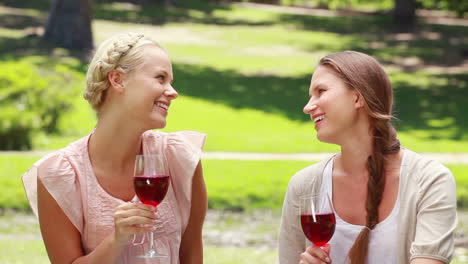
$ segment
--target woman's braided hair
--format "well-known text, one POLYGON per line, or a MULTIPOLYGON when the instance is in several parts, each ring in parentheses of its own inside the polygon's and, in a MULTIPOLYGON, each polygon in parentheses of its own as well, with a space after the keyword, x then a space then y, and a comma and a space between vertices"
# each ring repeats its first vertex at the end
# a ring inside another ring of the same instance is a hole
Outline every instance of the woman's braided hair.
POLYGON ((351 51, 346 51, 325 56, 319 63, 319 65, 327 66, 334 70, 337 74, 351 89, 355 89, 360 92, 365 102, 365 109, 371 119, 371 132, 373 136, 372 154, 367 158, 367 167, 369 174, 369 178, 367 188, 366 211, 366 226, 360 233, 357 238, 348 255, 351 264, 361 264, 366 263, 370 233, 379 222, 378 211, 382 199, 382 195, 385 187, 385 178, 386 158, 388 154, 397 153, 400 149, 400 143, 395 129, 391 122, 392 119, 393 95, 392 87, 387 75, 381 66, 373 57, 359 52, 351 51))
POLYGON ((84 97, 97 112, 104 101, 107 90, 110 86, 108 75, 112 70, 116 70, 125 73, 133 71, 141 64, 143 58, 142 47, 146 45, 154 45, 161 48, 161 46, 141 33, 122 33, 124 34, 119 34, 103 42, 99 47, 89 65, 86 77, 86 88, 83 95, 84 97))

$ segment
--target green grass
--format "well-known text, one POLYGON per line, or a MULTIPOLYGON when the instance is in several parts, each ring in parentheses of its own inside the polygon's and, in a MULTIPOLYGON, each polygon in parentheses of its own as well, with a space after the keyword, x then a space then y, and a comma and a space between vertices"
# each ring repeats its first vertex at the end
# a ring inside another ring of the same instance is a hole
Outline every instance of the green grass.
MULTIPOLYGON (((246 264, 261 264, 274 263, 277 256, 276 250, 272 250, 249 248, 221 247, 208 246, 204 246, 204 263, 231 264, 245 263, 246 264)), ((27 263, 32 264, 45 264, 50 263, 45 250, 42 240, 22 240, 18 239, 12 240, 6 240, 0 239, 0 263, 19 264, 27 263)))
MULTIPOLYGON (((468 47, 465 37, 468 33, 466 27, 420 23, 420 32, 434 32, 436 38, 417 33, 402 41, 392 32, 390 16, 381 14, 331 17, 298 15, 267 10, 226 5, 213 5, 195 1, 184 8, 163 8, 151 5, 141 8, 118 4, 97 4, 93 26, 96 43, 118 32, 134 30, 145 32, 157 39, 169 51, 174 63, 175 85, 180 94, 171 111, 166 131, 185 130, 196 130, 209 134, 206 150, 231 151, 292 152, 335 151, 337 147, 316 142, 313 126, 301 109, 306 101, 310 76, 318 59, 325 54, 347 49, 364 51, 376 57, 385 64, 396 91, 396 113, 400 139, 406 147, 419 152, 468 152, 468 110, 463 106, 468 99, 468 78, 466 74, 446 73, 446 67, 459 65, 463 60, 462 54, 468 47), (408 70, 402 62, 402 58, 410 58, 421 63, 408 70), (426 69, 427 64, 441 69, 434 72, 426 69)), ((63 64, 80 77, 79 81, 68 85, 84 88, 85 62, 72 65, 67 60, 71 54, 63 50, 46 47, 33 38, 24 38, 20 28, 40 25, 45 19, 46 13, 32 9, 14 9, 19 16, 0 26, 0 61, 33 57, 53 62, 51 65, 63 64)), ((59 122, 60 133, 49 135, 36 132, 33 140, 35 149, 57 149, 88 133, 95 124, 94 115, 81 96, 77 96, 73 111, 64 115, 59 122)), ((0 14, 11 12, 0 6, 0 14)), ((52 67, 46 63, 36 67, 52 67)))
MULTIPOLYGON (((205 182, 208 190, 209 207, 213 209, 250 210, 258 208, 277 209, 281 208, 288 182, 294 173, 314 162, 296 161, 246 161, 224 160, 203 160, 205 182)), ((20 155, 1 155, 0 160, 0 185, 5 187, 0 198, 0 208, 16 208, 24 210, 29 209, 20 178, 20 176, 40 157, 20 155)), ((460 207, 468 207, 468 165, 447 165, 456 177, 458 203, 460 207)))
POLYGON ((0 156, 0 180, 2 188, 2 193, 0 196, 0 208, 19 208, 23 209, 28 208, 26 198, 20 177, 39 157, 17 156, 0 156))
POLYGON ((256 161, 206 160, 204 163, 204 171, 209 197, 209 207, 216 209, 241 209, 264 208, 280 208, 282 203, 289 179, 294 173, 311 163, 300 161, 256 161))
MULTIPOLYGON (((20 264, 24 263, 41 264, 49 263, 45 249, 40 234, 38 223, 34 219, 29 216, 25 217, 21 214, 13 214, 7 213, 0 216, 0 226, 6 230, 1 230, 0 243, 0 263, 9 263, 20 264)), ((248 263, 262 264, 273 263, 276 261, 277 253, 276 249, 267 249, 260 247, 252 247, 240 248, 228 246, 218 246, 204 242, 204 263, 229 264, 248 263)), ((467 250, 462 248, 457 248, 455 252, 455 259, 450 263, 459 264, 466 264, 467 250)), ((221 227, 228 223, 227 219, 220 219, 221 227)), ((271 232, 276 232, 278 227, 274 230, 265 230, 263 234, 271 234, 271 232)), ((239 216, 233 216, 238 220, 246 219, 239 216)), ((235 227, 224 227, 228 230, 233 231, 235 227)), ((461 212, 462 219, 466 218, 466 213, 461 212)), ((205 225, 205 230, 212 228, 205 225)), ((458 233, 464 229, 457 228, 458 233)), ((213 221, 212 224, 217 224, 213 221)), ((242 229, 244 231, 245 225, 242 229)))
POLYGON ((234 264, 242 263, 251 264, 266 264, 275 263, 277 258, 277 254, 276 250, 266 249, 245 248, 227 247, 219 247, 209 246, 204 248, 204 263, 234 264))
POLYGON ((24 263, 37 264, 45 264, 50 263, 45 250, 44 244, 40 238, 35 240, 25 239, 12 238, 8 239, 0 239, 0 263, 20 264, 24 263))

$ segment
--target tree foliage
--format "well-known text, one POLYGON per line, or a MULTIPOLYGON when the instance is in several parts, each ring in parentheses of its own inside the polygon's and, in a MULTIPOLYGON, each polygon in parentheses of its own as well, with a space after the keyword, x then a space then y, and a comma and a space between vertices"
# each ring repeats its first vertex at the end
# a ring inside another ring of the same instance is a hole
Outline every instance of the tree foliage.
POLYGON ((31 136, 35 133, 41 130, 47 133, 57 132, 57 123, 61 115, 71 107, 71 103, 76 94, 77 89, 72 86, 73 80, 77 78, 74 73, 64 66, 58 66, 51 72, 37 67, 25 61, 7 61, 2 63, 2 71, 0 71, 0 110, 0 149, 5 150, 24 150, 32 148, 31 136))

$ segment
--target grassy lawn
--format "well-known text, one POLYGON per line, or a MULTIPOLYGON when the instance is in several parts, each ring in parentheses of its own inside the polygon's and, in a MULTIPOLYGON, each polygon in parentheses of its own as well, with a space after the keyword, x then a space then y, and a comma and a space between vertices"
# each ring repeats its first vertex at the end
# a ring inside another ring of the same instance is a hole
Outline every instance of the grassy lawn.
MULTIPOLYGON (((416 33, 398 34, 392 30, 390 15, 384 14, 338 15, 334 16, 304 15, 232 5, 214 5, 196 1, 188 1, 186 8, 164 8, 150 5, 144 8, 126 4, 96 4, 93 26, 95 44, 113 35, 125 31, 142 31, 156 39, 168 50, 173 61, 175 80, 174 85, 181 95, 170 108, 168 126, 163 131, 196 130, 209 134, 205 150, 214 151, 271 152, 321 152, 336 151, 337 147, 317 142, 312 124, 301 110, 308 99, 307 92, 311 74, 318 59, 326 54, 348 49, 362 51, 374 56, 383 63, 395 87, 397 124, 400 138, 404 146, 418 152, 468 152, 468 109, 465 105, 468 100, 468 75, 459 69, 466 59, 468 27, 435 24, 421 20, 416 33)), ((45 25, 49 1, 33 1, 35 6, 6 7, 0 0, 0 63, 23 62, 42 72, 70 71, 77 78, 63 84, 75 88, 77 96, 70 111, 64 112, 58 122, 58 132, 54 134, 35 133, 32 141, 35 149, 57 149, 89 133, 95 124, 94 114, 80 95, 84 87, 85 61, 81 61, 65 50, 51 48, 32 37, 24 37, 29 28, 45 25)), ((281 205, 288 181, 294 173, 313 162, 299 161, 256 161, 204 160, 204 167, 209 196, 209 205, 211 209, 252 210, 259 208, 279 209, 281 205)), ((49 263, 36 224, 8 215, 0 215, 0 263, 49 263)), ((0 197, 0 209, 8 208, 29 209, 19 177, 40 157, 20 155, 1 155, 0 160, 0 184, 3 188, 0 197)), ((240 248, 208 244, 205 248, 205 262, 222 264, 247 263, 275 263, 276 250, 252 247, 240 248)), ((448 165, 456 177, 458 203, 468 208, 468 165, 448 165)), ((454 264, 468 263, 467 251, 459 251, 454 264)))
MULTIPOLYGON (((468 77, 454 70, 463 61, 462 52, 468 48, 467 28, 454 25, 436 25, 422 21, 418 33, 402 35, 392 32, 389 15, 321 16, 309 16, 252 8, 202 4, 198 3, 189 7, 165 9, 150 5, 144 8, 118 4, 97 4, 93 27, 96 44, 116 33, 124 31, 142 31, 154 37, 169 51, 174 63, 175 85, 181 96, 172 106, 166 131, 185 130, 199 130, 209 135, 205 150, 277 152, 335 151, 337 147, 318 143, 315 139, 315 133, 312 125, 302 110, 307 98, 307 90, 311 74, 318 59, 325 54, 346 49, 363 51, 377 57, 387 69, 396 90, 396 111, 401 142, 408 148, 421 152, 464 152, 468 150, 468 132, 467 108, 463 106, 468 99, 467 87, 468 77), (366 28, 366 32, 356 31, 357 28, 366 28)), ((73 60, 61 49, 41 49, 36 39, 23 38, 22 28, 42 25, 47 17, 44 11, 33 9, 14 9, 15 15, 8 24, 0 24, 0 61, 26 60, 39 69, 47 68, 52 71, 59 63, 82 77, 67 86, 84 87, 84 75, 86 63, 73 60)), ((95 124, 94 115, 81 96, 77 96, 73 110, 63 114, 59 122, 59 133, 52 135, 35 134, 33 141, 35 149, 54 149, 64 146, 72 140, 87 134, 95 124)), ((0 6, 0 16, 8 14, 12 10, 0 6)))
MULTIPOLYGON (((35 218, 28 215, 6 213, 0 217, 0 263, 9 263, 20 264, 24 263, 39 264, 45 264, 49 262, 40 234, 39 228, 35 218)), ((239 247, 216 245, 205 240, 204 251, 204 263, 229 264, 236 264, 240 263, 253 264, 262 264, 273 263, 276 261, 277 251, 272 248, 259 246, 253 247, 239 247)), ((454 260, 450 263, 459 264, 464 264, 468 263, 468 256, 467 251, 462 248, 456 248, 454 260)), ((230 219, 223 219, 217 222, 230 232, 234 232, 238 226, 228 227, 230 219)), ((205 232, 209 231, 212 227, 209 225, 204 225, 205 232)), ((265 230, 262 235, 269 237, 270 230, 265 230)), ((464 219, 468 215, 463 213, 464 219)), ((216 221, 211 223, 216 226, 216 221)), ((245 228, 245 223, 238 223, 243 225, 245 228)))
MULTIPOLYGON (((205 180, 207 185, 209 200, 209 208, 216 209, 247 210, 258 208, 280 209, 289 179, 297 171, 313 163, 302 161, 245 161, 223 160, 204 160, 203 163, 205 180)), ((28 207, 20 177, 38 157, 33 157, 21 155, 1 155, 0 160, 0 185, 5 187, 0 198, 0 208, 12 208, 27 209, 28 207)), ((468 165, 448 165, 456 177, 458 201, 459 206, 468 207, 468 165)))

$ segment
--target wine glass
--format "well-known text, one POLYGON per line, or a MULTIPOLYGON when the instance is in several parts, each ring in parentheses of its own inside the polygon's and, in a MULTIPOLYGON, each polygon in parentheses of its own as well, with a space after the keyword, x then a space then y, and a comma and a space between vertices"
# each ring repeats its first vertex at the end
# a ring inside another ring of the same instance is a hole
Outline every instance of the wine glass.
MULTIPOLYGON (((168 167, 164 156, 162 155, 150 154, 152 155, 137 155, 135 160, 134 181, 134 187, 136 195, 142 203, 157 207, 163 200, 168 190, 170 182, 170 176, 168 167)), ((153 232, 149 232, 150 243, 150 247, 146 254, 136 257, 143 258, 167 258, 168 256, 159 254, 154 247, 154 236, 153 232)))
POLYGON ((320 247, 326 244, 332 237, 334 233, 336 223, 334 211, 329 196, 326 194, 317 194, 309 196, 302 197, 300 202, 301 226, 306 237, 316 246, 320 247))

